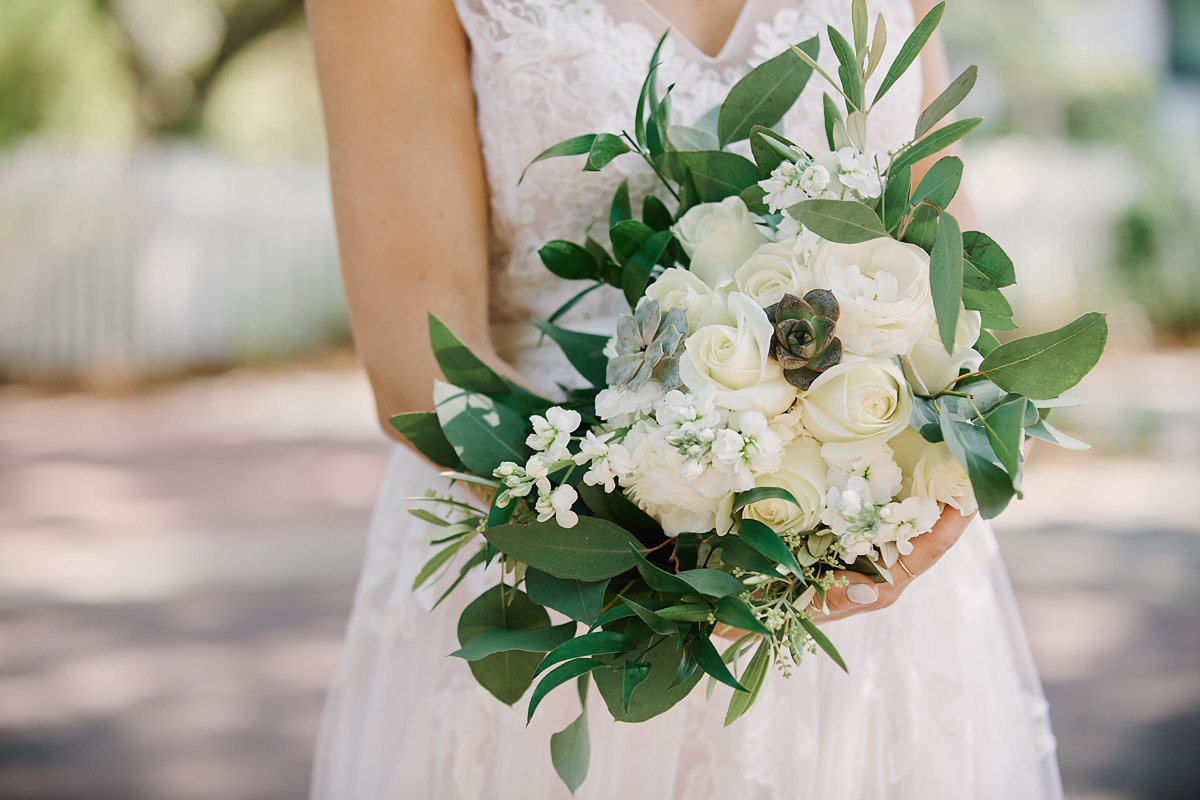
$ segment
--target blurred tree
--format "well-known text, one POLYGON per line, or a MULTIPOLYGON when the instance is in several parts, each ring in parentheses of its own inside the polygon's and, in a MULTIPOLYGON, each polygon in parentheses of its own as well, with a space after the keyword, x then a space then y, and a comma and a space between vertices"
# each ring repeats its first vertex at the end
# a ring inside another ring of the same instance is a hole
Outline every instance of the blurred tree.
POLYGON ((100 11, 112 20, 120 34, 122 50, 136 90, 138 119, 143 132, 151 136, 194 134, 200 129, 205 108, 222 73, 241 53, 268 34, 301 18, 303 11, 303 0, 213 0, 205 5, 216 14, 219 32, 207 53, 200 53, 186 64, 162 56, 163 38, 145 35, 147 4, 136 0, 95 0, 100 11))

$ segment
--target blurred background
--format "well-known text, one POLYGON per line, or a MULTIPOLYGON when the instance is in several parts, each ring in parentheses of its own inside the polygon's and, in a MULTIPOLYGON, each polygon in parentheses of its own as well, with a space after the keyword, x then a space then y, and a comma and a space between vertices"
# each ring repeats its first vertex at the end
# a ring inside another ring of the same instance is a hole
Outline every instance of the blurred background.
MULTIPOLYGON (((324 170, 319 105, 300 0, 0 0, 0 800, 302 797, 324 689, 333 675, 372 503, 388 456, 347 333, 324 170)), ((1087 454, 1037 451, 1022 500, 997 525, 1050 702, 1068 794, 1074 800, 1197 798, 1200 777, 1200 341, 1200 0, 953 0, 945 24, 953 66, 979 63, 981 80, 967 110, 989 118, 968 147, 970 189, 980 216, 1019 264, 1018 321, 1028 330, 1054 328, 1090 308, 1107 309, 1114 336, 1106 359, 1076 393, 1090 404, 1063 414, 1060 426, 1095 445, 1087 454)))

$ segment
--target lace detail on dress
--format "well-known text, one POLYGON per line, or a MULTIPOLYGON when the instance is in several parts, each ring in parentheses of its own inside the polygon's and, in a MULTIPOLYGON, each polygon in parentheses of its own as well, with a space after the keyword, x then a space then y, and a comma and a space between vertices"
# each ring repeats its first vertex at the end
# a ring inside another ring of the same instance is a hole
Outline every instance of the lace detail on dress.
MULTIPOLYGON (((532 376, 554 376, 543 385, 571 375, 553 351, 536 349, 536 333, 525 322, 532 316, 546 316, 582 286, 554 278, 541 265, 536 252, 549 239, 581 240, 593 226, 602 242, 607 205, 620 181, 629 177, 634 201, 656 188, 653 173, 633 155, 620 156, 604 173, 581 174, 578 159, 553 160, 537 164, 518 187, 518 177, 537 153, 554 143, 581 133, 630 130, 637 94, 665 20, 642 0, 456 0, 460 18, 471 42, 478 119, 491 193, 492 258, 491 315, 494 337, 502 354, 532 376)), ((663 86, 675 84, 671 103, 675 121, 691 125, 716 106, 747 69, 824 30, 826 25, 849 26, 849 3, 844 0, 814 0, 798 4, 769 0, 751 0, 720 58, 703 56, 681 36, 667 37, 660 74, 663 86)), ((921 83, 915 69, 872 114, 872 147, 893 149, 913 127, 918 111, 921 83)), ((785 134, 815 151, 826 148, 821 106, 822 80, 816 75, 785 120, 785 134)), ((625 306, 619 293, 605 289, 591 296, 563 321, 567 327, 598 331, 625 306)), ((904 31, 912 26, 908 0, 884 0, 871 6, 886 17, 890 31, 904 31)), ((836 71, 836 59, 826 46, 819 62, 836 71)), ((884 60, 893 57, 903 38, 896 35, 884 60)))

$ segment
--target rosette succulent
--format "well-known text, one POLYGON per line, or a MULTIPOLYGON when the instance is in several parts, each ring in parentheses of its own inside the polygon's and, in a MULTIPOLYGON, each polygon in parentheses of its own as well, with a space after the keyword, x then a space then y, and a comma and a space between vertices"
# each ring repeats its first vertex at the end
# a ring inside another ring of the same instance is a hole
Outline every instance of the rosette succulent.
POLYGON ((805 294, 803 299, 787 293, 778 303, 764 309, 774 329, 771 344, 771 355, 783 366, 785 378, 793 385, 802 390, 807 390, 822 373, 840 362, 843 350, 841 342, 834 334, 839 312, 838 303, 832 292, 824 289, 815 289, 805 294))
POLYGON ((666 391, 683 385, 679 375, 679 360, 687 330, 686 312, 681 308, 674 308, 663 314, 657 301, 645 298, 637 307, 633 314, 618 317, 616 335, 611 346, 614 353, 608 361, 606 379, 610 387, 634 390, 652 378, 659 382, 666 391))

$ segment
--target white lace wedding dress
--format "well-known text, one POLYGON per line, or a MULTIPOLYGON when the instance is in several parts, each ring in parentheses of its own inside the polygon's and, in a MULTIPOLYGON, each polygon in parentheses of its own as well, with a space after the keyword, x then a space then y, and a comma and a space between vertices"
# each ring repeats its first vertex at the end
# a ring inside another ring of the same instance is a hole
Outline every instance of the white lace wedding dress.
MULTIPOLYGON (((639 726, 612 722, 597 695, 590 700, 591 772, 578 797, 653 800, 850 798, 1038 800, 1062 796, 1046 707, 990 527, 976 522, 937 566, 917 581, 893 607, 826 626, 851 668, 847 676, 823 656, 809 658, 789 679, 773 675, 751 713, 724 729, 726 690, 720 686, 710 703, 698 690, 666 715, 639 726)), ((485 584, 466 585, 433 613, 428 612, 436 591, 409 592, 413 577, 430 552, 419 540, 429 528, 408 515, 406 499, 445 482, 407 450, 397 448, 375 515, 342 665, 329 699, 317 753, 312 796, 321 800, 537 800, 569 796, 550 766, 548 738, 578 714, 578 699, 570 688, 552 694, 526 729, 524 703, 508 709, 475 684, 464 662, 453 658, 457 614, 485 584)), ((528 317, 544 317, 580 287, 550 276, 536 257, 537 248, 554 237, 580 241, 589 226, 604 219, 612 192, 623 174, 645 192, 653 183, 633 155, 620 158, 611 172, 582 174, 578 158, 539 163, 518 188, 518 174, 539 150, 578 133, 628 130, 650 53, 668 22, 643 0, 455 0, 471 42, 478 115, 491 189, 493 264, 493 332, 500 350, 532 381, 550 391, 573 372, 552 347, 540 346, 528 317)), ((849 0, 749 0, 720 55, 710 58, 677 34, 667 39, 661 73, 664 85, 672 83, 675 121, 692 123, 719 102, 744 70, 833 25, 849 30, 849 0)), ((871 147, 893 149, 913 129, 922 87, 916 68, 872 115, 871 147)), ((820 80, 815 76, 786 121, 786 136, 815 149, 823 144, 820 80)), ((624 303, 614 292, 581 308, 562 324, 601 332, 624 303)), ((869 5, 888 19, 890 59, 914 24, 909 0, 880 0, 869 5)), ((397 30, 396 47, 405 47, 405 31, 397 30)), ((820 61, 833 63, 825 45, 820 61)))

